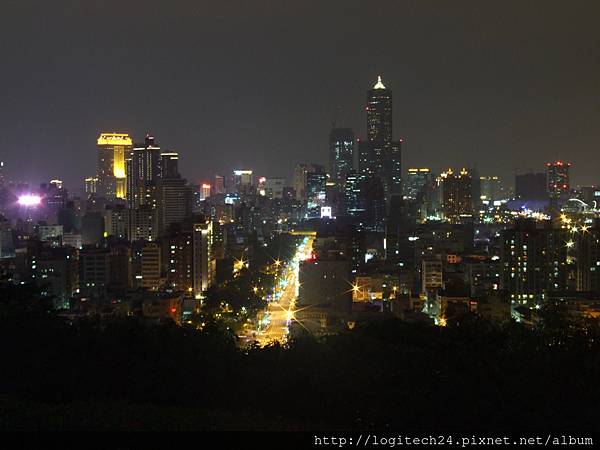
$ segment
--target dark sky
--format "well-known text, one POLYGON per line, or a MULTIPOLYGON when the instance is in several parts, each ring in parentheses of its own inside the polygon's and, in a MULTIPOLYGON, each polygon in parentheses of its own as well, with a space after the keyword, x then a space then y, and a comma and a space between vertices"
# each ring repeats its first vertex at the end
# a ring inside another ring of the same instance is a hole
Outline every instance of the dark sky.
POLYGON ((394 94, 394 134, 405 139, 403 165, 427 165, 435 169, 476 163, 482 175, 498 174, 511 184, 515 168, 542 169, 546 160, 564 158, 572 161, 575 183, 600 183, 598 145, 600 138, 600 2, 596 1, 356 1, 352 0, 288 1, 52 1, 2 0, 0 7, 0 100, 0 155, 9 165, 8 175, 38 183, 51 178, 62 177, 71 188, 79 188, 84 177, 95 173, 97 134, 104 129, 130 132, 138 141, 150 130, 162 147, 180 151, 183 175, 194 182, 234 168, 253 168, 257 174, 289 177, 296 162, 326 162, 329 126, 340 106, 340 123, 354 128, 357 138, 365 134, 365 92, 380 74, 394 94))

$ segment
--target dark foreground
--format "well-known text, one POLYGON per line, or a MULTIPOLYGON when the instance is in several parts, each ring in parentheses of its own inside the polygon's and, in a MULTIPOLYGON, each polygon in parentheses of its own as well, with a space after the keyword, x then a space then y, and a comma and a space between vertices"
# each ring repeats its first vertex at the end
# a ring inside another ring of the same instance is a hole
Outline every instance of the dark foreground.
POLYGON ((358 325, 353 331, 319 340, 304 338, 291 342, 289 346, 240 351, 230 334, 216 326, 201 331, 169 324, 148 326, 135 319, 88 320, 69 323, 37 307, 15 307, 14 302, 3 300, 0 318, 0 341, 3 345, 0 379, 0 428, 4 430, 269 430, 480 430, 595 430, 600 411, 600 334, 596 325, 576 330, 555 319, 535 331, 514 323, 501 327, 470 317, 459 318, 443 328, 405 323, 392 319, 358 325))

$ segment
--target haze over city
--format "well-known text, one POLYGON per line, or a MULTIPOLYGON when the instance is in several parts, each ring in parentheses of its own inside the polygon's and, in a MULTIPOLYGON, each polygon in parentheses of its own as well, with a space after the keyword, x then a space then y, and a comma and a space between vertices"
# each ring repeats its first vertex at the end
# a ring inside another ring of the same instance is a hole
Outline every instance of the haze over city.
POLYGON ((48 176, 63 179, 71 189, 82 189, 80 173, 95 173, 95 138, 100 131, 129 132, 137 143, 150 131, 161 145, 178 150, 186 159, 183 176, 198 182, 214 174, 251 166, 258 175, 290 177, 294 165, 305 160, 326 163, 328 133, 332 122, 353 128, 357 138, 365 135, 365 91, 380 74, 394 94, 394 133, 404 139, 403 160, 404 167, 427 165, 435 169, 476 164, 481 175, 498 175, 512 185, 515 168, 541 169, 545 161, 568 157, 573 164, 574 184, 593 184, 599 163, 587 161, 597 151, 600 85, 598 81, 600 33, 594 20, 600 11, 598 2, 530 2, 510 1, 488 6, 478 2, 362 2, 353 0, 297 3, 272 1, 214 3, 175 1, 164 7, 164 2, 60 2, 64 7, 41 1, 4 1, 0 18, 0 45, 6 66, 0 75, 4 93, 1 120, 0 148, 10 176, 37 184, 48 176))
POLYGON ((0 93, 0 343, 0 432, 8 430, 21 448, 66 448, 72 442, 79 448, 191 448, 241 448, 392 448, 397 446, 502 447, 592 446, 600 440, 600 155, 598 151, 600 107, 600 3, 540 1, 238 0, 224 1, 9 1, 0 5, 0 93), (84 437, 36 431, 102 431, 84 437))

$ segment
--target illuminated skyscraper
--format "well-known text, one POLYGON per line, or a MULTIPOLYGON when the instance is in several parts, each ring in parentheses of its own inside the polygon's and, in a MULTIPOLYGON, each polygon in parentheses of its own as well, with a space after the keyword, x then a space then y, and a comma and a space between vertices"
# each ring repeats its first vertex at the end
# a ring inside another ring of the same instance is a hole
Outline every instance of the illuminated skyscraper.
POLYGON ((109 200, 113 200, 116 198, 126 198, 127 187, 126 178, 126 161, 130 156, 132 149, 132 140, 128 134, 118 133, 101 133, 97 141, 98 153, 97 169, 98 187, 98 194, 109 200))
POLYGON ((127 174, 127 197, 130 208, 136 208, 142 205, 149 205, 154 208, 157 202, 156 189, 156 184, 161 175, 161 156, 160 147, 155 145, 155 141, 153 136, 147 135, 144 144, 136 144, 131 154, 131 158, 127 162, 128 167, 127 174))
POLYGON ((384 86, 379 76, 378 81, 367 94, 367 141, 359 141, 359 170, 361 174, 379 177, 383 183, 385 196, 389 203, 391 195, 401 194, 402 175, 401 170, 401 141, 393 141, 392 110, 392 91, 384 86))
POLYGON ((567 162, 559 161, 547 163, 547 191, 551 200, 556 200, 567 195, 569 193, 570 187, 569 171, 571 164, 567 162))
POLYGON ((306 177, 307 214, 307 218, 317 218, 321 216, 321 208, 326 206, 326 191, 327 175, 324 170, 320 169, 311 172, 307 172, 306 177))
POLYGON ((193 289, 195 298, 201 298, 203 292, 214 284, 216 275, 216 261, 213 249, 213 226, 211 221, 199 222, 194 224, 192 237, 193 241, 193 289))
POLYGON ((331 181, 339 187, 343 188, 346 176, 354 167, 354 134, 352 130, 347 128, 332 128, 329 138, 329 171, 331 177, 331 181))

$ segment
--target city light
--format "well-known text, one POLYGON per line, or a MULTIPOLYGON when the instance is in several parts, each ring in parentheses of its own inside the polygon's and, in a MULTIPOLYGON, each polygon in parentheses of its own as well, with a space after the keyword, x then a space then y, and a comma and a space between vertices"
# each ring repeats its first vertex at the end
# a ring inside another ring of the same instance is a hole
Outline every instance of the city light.
POLYGON ((40 205, 42 200, 40 196, 34 195, 23 195, 19 197, 18 202, 21 206, 25 206, 30 207, 40 205))

